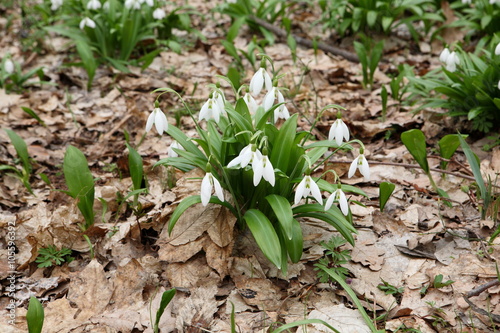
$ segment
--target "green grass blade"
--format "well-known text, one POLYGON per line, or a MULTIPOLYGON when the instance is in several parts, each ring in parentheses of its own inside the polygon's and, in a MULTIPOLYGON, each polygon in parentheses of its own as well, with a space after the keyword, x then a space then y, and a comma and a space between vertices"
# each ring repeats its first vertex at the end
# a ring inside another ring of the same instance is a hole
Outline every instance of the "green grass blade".
POLYGON ((395 184, 388 182, 382 182, 379 187, 379 195, 380 207, 380 211, 384 211, 383 210, 388 200, 392 194, 395 188, 395 184))
POLYGON ((425 136, 421 130, 417 129, 412 129, 401 134, 401 139, 403 143, 406 147, 410 153, 415 159, 422 169, 429 175, 429 167, 427 159, 426 143, 425 136))
POLYGON ((293 216, 292 209, 288 200, 281 196, 274 194, 269 195, 264 198, 268 201, 288 239, 291 240, 293 236, 293 216))
POLYGON ((169 290, 168 290, 163 293, 162 296, 159 309, 157 310, 156 315, 154 326, 154 332, 158 332, 160 319, 164 312, 166 308, 175 295, 176 293, 176 289, 174 288, 169 290))
POLYGON ((39 300, 35 297, 31 295, 29 302, 28 310, 26 316, 28 327, 28 333, 41 333, 42 331, 44 320, 44 310, 42 305, 39 300))
POLYGON ((31 174, 32 170, 32 165, 31 165, 28 151, 26 142, 18 135, 13 131, 9 129, 5 129, 5 130, 9 137, 17 153, 17 154, 21 161, 24 169, 28 175, 31 174))
POLYGON ((281 262, 281 249, 279 239, 273 226, 267 217, 260 211, 256 209, 249 209, 243 217, 254 237, 259 247, 263 253, 276 267, 281 268, 282 263, 281 262))

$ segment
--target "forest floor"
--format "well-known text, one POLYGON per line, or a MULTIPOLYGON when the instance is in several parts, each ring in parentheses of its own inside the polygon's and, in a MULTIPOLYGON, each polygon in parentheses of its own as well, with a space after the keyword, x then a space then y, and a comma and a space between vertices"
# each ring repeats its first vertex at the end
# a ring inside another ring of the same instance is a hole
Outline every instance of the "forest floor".
MULTIPOLYGON (((24 58, 23 69, 43 66, 50 85, 35 85, 18 94, 0 91, 0 128, 13 130, 27 142, 30 156, 35 160, 31 195, 19 180, 6 173, 0 174, 0 278, 3 293, 0 297, 0 332, 27 332, 25 314, 31 294, 43 301, 45 312, 44 332, 152 332, 151 323, 163 291, 176 287, 178 292, 160 321, 161 332, 230 332, 230 317, 233 305, 239 332, 262 332, 273 323, 287 323, 308 318, 321 318, 342 332, 370 332, 348 295, 335 284, 319 284, 314 265, 325 253, 319 242, 328 240, 337 233, 331 226, 312 220, 302 221, 305 251, 299 263, 291 264, 285 277, 261 253, 249 232, 237 229, 234 217, 218 206, 195 206, 186 212, 169 236, 166 225, 175 207, 185 197, 200 192, 199 172, 177 173, 177 186, 168 189, 166 168, 152 166, 166 155, 173 138, 150 131, 139 146, 156 95, 151 93, 155 88, 169 87, 179 92, 196 111, 207 98, 210 91, 208 84, 220 81, 215 75, 225 75, 232 61, 221 44, 230 22, 218 17, 196 22, 206 39, 184 48, 181 54, 162 51, 146 71, 131 67, 132 74, 122 74, 101 65, 90 91, 86 91, 86 75, 82 68, 63 66, 71 51, 65 39, 55 36, 46 39, 43 53, 22 52, 19 36, 21 25, 19 17, 6 32, 6 19, 0 17, 0 56, 8 52, 18 61, 24 58), (86 232, 94 247, 94 260, 78 226, 83 220, 73 199, 60 190, 66 190, 61 164, 68 144, 79 148, 86 156, 96 181, 96 196, 109 202, 104 215, 101 201, 96 199, 96 224, 86 232), (119 203, 116 193, 127 194, 132 184, 128 168, 125 130, 144 161, 149 192, 139 198, 146 213, 138 217, 119 203), (7 239, 9 225, 15 225, 16 325, 8 324, 9 278, 7 239), (50 245, 72 249, 73 262, 41 269, 35 262, 39 250, 50 245), (45 123, 46 128, 20 108, 31 107, 45 123), (50 185, 42 180, 40 173, 47 175, 50 185)), ((320 51, 298 47, 296 63, 282 39, 265 49, 277 69, 286 74, 281 83, 290 90, 285 97, 290 113, 301 113, 300 124, 306 130, 321 108, 332 103, 346 108, 343 117, 353 137, 364 142, 372 176, 368 182, 358 175, 349 179, 346 174, 353 154, 338 155, 323 168, 334 168, 344 183, 359 186, 370 198, 350 197, 366 206, 351 205, 357 232, 355 248, 348 247, 353 260, 344 266, 350 270, 349 283, 369 313, 388 315, 376 324, 388 332, 405 332, 412 328, 420 332, 489 332, 499 325, 493 319, 500 315, 500 285, 487 289, 466 301, 463 296, 497 277, 496 264, 500 257, 500 242, 485 243, 496 227, 494 221, 482 220, 476 196, 461 189, 474 183, 458 174, 472 175, 460 148, 447 169, 452 174, 433 173, 440 187, 449 193, 453 207, 444 206, 399 138, 403 131, 420 127, 432 149, 443 135, 456 132, 456 122, 428 110, 417 114, 390 101, 386 119, 382 122, 381 85, 390 82, 389 74, 404 62, 422 72, 439 66, 440 43, 422 42, 419 47, 403 36, 389 36, 372 91, 362 87, 361 65, 320 51), (378 202, 379 184, 387 180, 397 186, 383 213, 378 202), (386 294, 377 287, 384 281, 404 289, 400 295, 386 294), (433 282, 440 275, 453 284, 435 289, 433 282)), ((482 172, 495 178, 500 171, 500 150, 481 151, 487 139, 467 139, 480 159, 482 172)), ((14 165, 17 154, 5 131, 0 131, 0 164, 14 165)), ((172 125, 182 105, 175 95, 162 95, 160 105, 172 125)), ((315 136, 325 138, 336 114, 326 112, 321 118, 315 136)), ((301 16, 295 28, 311 39, 318 31, 310 30, 311 17, 301 16)), ((235 41, 236 48, 245 49, 253 34, 245 29, 235 41)), ((178 126, 187 133, 195 133, 191 118, 181 114, 178 126)), ((323 39, 353 52, 350 39, 336 41, 323 39)), ((311 325, 296 332, 327 332, 321 325, 311 325)), ((210 2, 199 2, 197 9, 208 16, 210 2)), ((249 66, 243 75, 248 83, 254 70, 249 66)), ((430 158, 431 167, 438 167, 440 159, 430 158)), ((232 91, 221 82, 229 100, 232 91)))

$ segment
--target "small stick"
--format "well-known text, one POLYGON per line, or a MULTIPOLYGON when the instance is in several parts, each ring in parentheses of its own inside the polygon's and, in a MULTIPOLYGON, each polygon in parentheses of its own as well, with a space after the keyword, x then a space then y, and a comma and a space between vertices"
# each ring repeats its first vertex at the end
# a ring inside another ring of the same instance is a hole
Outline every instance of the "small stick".
POLYGON ((489 317, 493 321, 497 323, 500 323, 500 315, 494 314, 478 307, 471 301, 470 302, 469 297, 479 296, 482 292, 492 287, 500 284, 500 280, 496 279, 480 286, 468 292, 467 295, 463 296, 464 299, 469 305, 473 311, 485 316, 489 317))
MULTIPOLYGON (((313 43, 311 40, 304 38, 291 34, 298 44, 307 47, 312 48, 316 47, 321 50, 330 53, 334 55, 340 56, 350 61, 355 63, 359 63, 359 59, 357 55, 353 53, 347 51, 327 44, 322 42, 313 43)), ((278 27, 266 21, 252 15, 248 18, 254 22, 277 35, 277 36, 286 38, 288 34, 285 30, 278 27)))

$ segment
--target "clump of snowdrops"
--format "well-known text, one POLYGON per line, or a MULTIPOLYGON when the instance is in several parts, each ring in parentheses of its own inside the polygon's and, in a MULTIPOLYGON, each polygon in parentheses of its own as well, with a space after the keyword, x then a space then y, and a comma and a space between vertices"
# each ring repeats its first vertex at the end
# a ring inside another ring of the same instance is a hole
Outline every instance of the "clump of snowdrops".
POLYGON ((191 27, 190 15, 194 13, 188 6, 178 6, 168 13, 165 9, 165 1, 161 0, 50 0, 51 7, 44 10, 60 17, 60 24, 46 27, 45 29, 67 37, 73 42, 82 61, 81 65, 86 70, 89 79, 87 88, 91 86, 98 64, 108 64, 123 72, 129 72, 128 65, 140 66, 144 69, 148 67, 159 52, 166 48, 181 52, 181 46, 173 33, 174 29, 196 33, 191 27))
MULTIPOLYGON (((225 206, 236 216, 241 227, 248 227, 265 256, 286 274, 288 259, 295 263, 301 259, 303 248, 303 238, 300 223, 301 218, 312 218, 321 220, 335 227, 349 243, 354 244, 352 218, 346 192, 364 195, 363 191, 355 187, 342 184, 335 172, 335 183, 330 183, 323 179, 324 174, 316 177, 315 170, 339 150, 353 150, 352 144, 359 146, 359 154, 351 164, 348 175, 352 177, 358 169, 367 181, 371 175, 365 155, 363 143, 357 140, 350 140, 349 130, 341 118, 340 110, 344 109, 337 105, 329 105, 324 108, 314 123, 319 119, 324 110, 335 109, 339 111, 339 117, 331 126, 328 140, 315 140, 310 131, 304 131, 297 126, 298 114, 290 115, 279 82, 283 75, 272 78, 266 64, 274 65, 269 57, 262 55, 261 66, 253 76, 249 85, 245 85, 237 91, 233 88, 235 103, 228 100, 219 85, 211 85, 212 92, 197 116, 183 100, 184 105, 196 124, 197 137, 189 137, 178 128, 168 123, 166 116, 160 108, 158 100, 163 93, 177 93, 168 87, 155 90, 158 95, 154 108, 147 121, 146 130, 150 131, 154 125, 159 134, 167 133, 175 140, 169 149, 169 156, 155 164, 174 167, 185 172, 198 167, 206 173, 200 183, 200 194, 187 197, 180 202, 169 221, 168 228, 170 233, 182 213, 191 206, 198 203, 207 206, 211 203, 225 206)), ((230 79, 219 77, 230 84, 230 79)))

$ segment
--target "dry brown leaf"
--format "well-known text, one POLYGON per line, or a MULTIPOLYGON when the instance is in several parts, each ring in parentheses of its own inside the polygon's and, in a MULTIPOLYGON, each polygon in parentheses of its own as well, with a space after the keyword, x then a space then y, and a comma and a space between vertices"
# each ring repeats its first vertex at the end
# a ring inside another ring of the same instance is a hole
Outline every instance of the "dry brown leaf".
POLYGON ((173 312, 176 316, 175 328, 180 332, 186 332, 188 328, 195 327, 210 328, 213 319, 213 315, 217 312, 218 308, 217 302, 215 298, 217 291, 217 287, 215 283, 207 283, 195 289, 194 289, 189 297, 176 297, 176 300, 173 306, 173 312))
POLYGON ((165 272, 163 273, 172 286, 175 287, 192 288, 204 284, 208 281, 219 281, 220 278, 208 265, 205 258, 201 256, 197 256, 184 263, 173 263, 168 265, 165 272))
MULTIPOLYGON (((328 323, 342 333, 367 333, 371 332, 369 328, 358 310, 346 308, 342 303, 337 305, 333 305, 326 307, 321 307, 312 311, 308 314, 307 319, 319 319, 328 323)), ((317 324, 308 325, 308 327, 313 326, 315 330, 309 328, 306 330, 302 327, 297 331, 302 333, 309 332, 309 333, 316 332, 331 332, 328 328, 323 325, 317 324)))
POLYGON ((242 276, 234 281, 239 293, 247 304, 258 307, 259 309, 269 311, 276 311, 281 307, 283 296, 284 296, 280 289, 276 286, 268 279, 248 278, 242 276))
POLYGON ((371 232, 359 232, 355 246, 352 251, 351 256, 353 261, 358 262, 365 266, 369 266, 370 269, 377 271, 381 269, 384 261, 383 254, 384 256, 385 250, 380 248, 375 245, 376 241, 375 235, 371 232))

